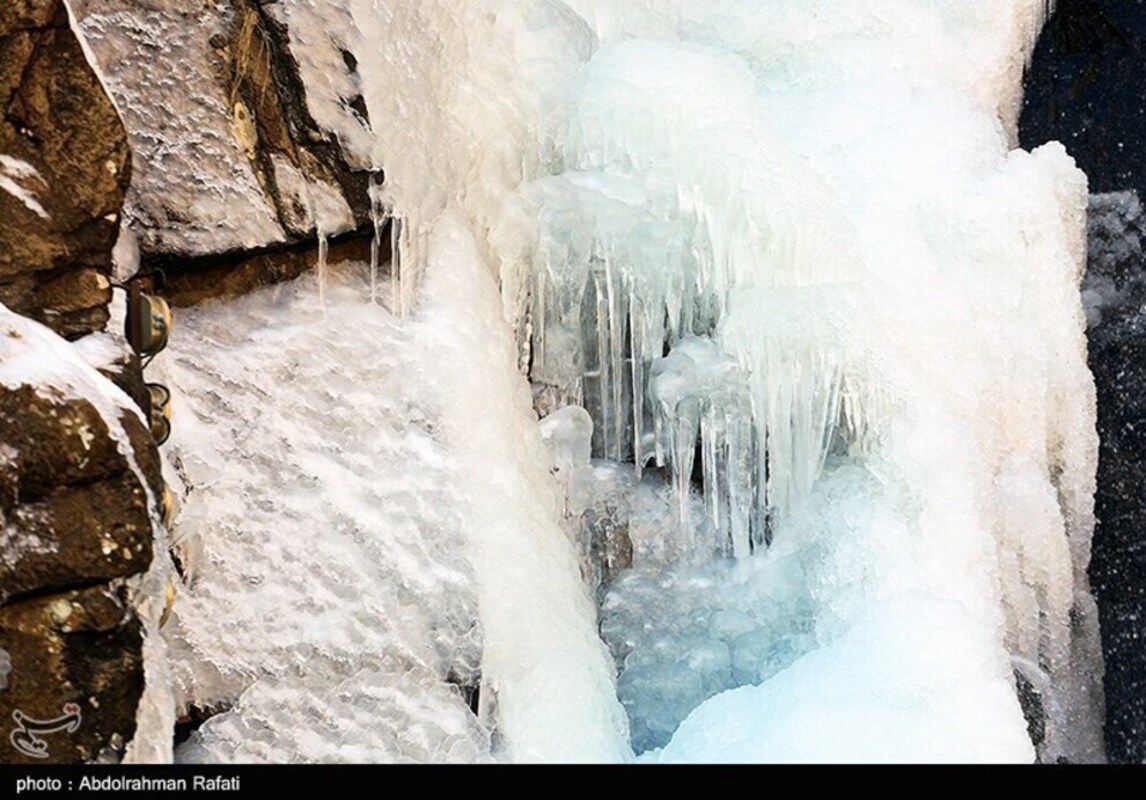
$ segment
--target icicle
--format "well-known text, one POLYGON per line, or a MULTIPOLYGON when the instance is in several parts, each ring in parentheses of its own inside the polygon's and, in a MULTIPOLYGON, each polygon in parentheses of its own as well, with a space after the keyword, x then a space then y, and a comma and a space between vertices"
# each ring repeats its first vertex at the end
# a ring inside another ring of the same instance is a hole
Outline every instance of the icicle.
POLYGON ((534 378, 547 375, 547 357, 548 327, 549 323, 547 302, 548 294, 547 290, 550 267, 547 259, 541 259, 545 267, 535 272, 531 314, 535 322, 532 343, 533 369, 534 378))
POLYGON ((669 414, 670 447, 671 465, 675 495, 678 505, 678 520, 682 536, 687 540, 691 538, 691 524, 688 506, 700 419, 699 402, 696 398, 689 397, 681 400, 669 414))
POLYGON ((326 233, 317 231, 318 243, 317 264, 318 280, 319 304, 324 314, 326 309, 325 298, 325 285, 327 278, 328 240, 326 233))
POLYGON ((377 186, 372 185, 370 190, 371 210, 371 215, 373 230, 370 253, 370 300, 371 304, 377 304, 378 300, 377 286, 379 267, 382 231, 385 217, 380 194, 377 186))
POLYGON ((731 555, 739 558, 747 556, 752 550, 754 533, 759 529, 759 541, 763 542, 763 531, 756 519, 756 511, 759 507, 754 466, 756 459, 752 419, 746 404, 741 403, 734 407, 731 415, 726 415, 725 428, 727 458, 724 471, 729 513, 729 537, 731 541, 731 555))
POLYGON ((607 400, 610 406, 610 417, 613 427, 611 432, 612 450, 610 457, 619 462, 625 459, 625 424, 630 415, 626 414, 623 407, 623 380, 624 368, 622 312, 619 306, 621 294, 618 290, 618 280, 610 258, 607 253, 604 262, 607 308, 607 334, 608 344, 607 385, 608 389, 607 400))
POLYGON ((619 452, 614 439, 615 431, 614 417, 615 409, 610 401, 609 380, 609 370, 611 362, 611 344, 609 334, 609 301, 607 284, 609 276, 596 269, 593 275, 596 351, 596 370, 586 375, 596 380, 597 403, 602 422, 602 445, 604 457, 620 461, 619 452))
POLYGON ((629 311, 630 361, 630 372, 632 407, 633 437, 633 454, 637 479, 641 479, 645 458, 643 438, 645 429, 644 418, 645 395, 644 388, 644 309, 633 289, 631 276, 626 281, 627 302, 629 311))
POLYGON ((390 229, 391 265, 391 311, 397 315, 402 316, 402 245, 401 240, 403 227, 401 218, 394 216, 391 221, 390 229))
POLYGON ((707 404, 701 419, 701 445, 705 508, 706 518, 717 536, 716 547, 717 551, 725 550, 721 531, 726 530, 727 514, 724 505, 726 495, 721 489, 722 467, 718 442, 721 438, 718 431, 719 422, 716 418, 712 404, 707 404))

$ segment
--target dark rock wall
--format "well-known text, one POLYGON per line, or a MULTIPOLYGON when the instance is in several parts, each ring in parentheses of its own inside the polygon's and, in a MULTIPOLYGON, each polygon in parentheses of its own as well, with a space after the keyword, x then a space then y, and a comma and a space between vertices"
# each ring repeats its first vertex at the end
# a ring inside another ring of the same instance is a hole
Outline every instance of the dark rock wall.
POLYGON ((143 687, 143 624, 135 611, 130 582, 153 565, 157 501, 163 494, 158 452, 138 409, 143 380, 139 362, 121 342, 120 362, 101 366, 130 397, 79 358, 82 349, 57 338, 76 339, 103 329, 108 321, 113 250, 131 172, 131 155, 124 126, 86 57, 61 0, 5 0, 0 5, 0 323, 0 763, 69 763, 118 760, 133 736, 143 687))
MULTIPOLYGON (((1090 574, 1099 609, 1106 671, 1104 679, 1107 709, 1105 733, 1109 760, 1116 762, 1146 763, 1146 358, 1146 327, 1141 322, 1141 306, 1124 293, 1146 277, 1141 250, 1129 245, 1111 264, 1107 226, 1091 226, 1088 283, 1106 279, 1109 292, 1123 292, 1123 302, 1111 302, 1091 316, 1089 362, 1096 381, 1101 442, 1096 503, 1097 520, 1090 574)), ((1029 149, 1051 139, 1061 140, 1088 176, 1092 194, 1134 189, 1146 199, 1146 4, 1138 0, 1061 0, 1042 34, 1029 70, 1020 131, 1021 144, 1029 149)))
POLYGON ((134 735, 139 702, 144 688, 143 625, 134 608, 132 580, 149 569, 155 557, 155 528, 163 482, 157 450, 132 400, 93 368, 59 351, 70 347, 48 330, 0 307, 0 404, 0 651, 9 671, 0 689, 0 763, 60 763, 117 760, 134 735), (47 731, 37 739, 46 747, 40 759, 26 737, 20 747, 21 718, 42 722, 58 718, 69 708, 76 716, 76 729, 47 731))
POLYGON ((1056 9, 1042 33, 1030 67, 1024 108, 1020 123, 1020 141, 1027 148, 1052 140, 1061 141, 1090 179, 1090 192, 1097 193, 1133 188, 1146 198, 1146 147, 1142 138, 1146 127, 1146 111, 1143 107, 1143 82, 1146 77, 1146 4, 1136 0, 1058 0, 1056 9))
POLYGON ((107 319, 111 252, 119 227, 119 214, 130 178, 130 153, 123 125, 69 25, 68 17, 61 0, 5 0, 0 9, 0 201, 0 301, 15 311, 34 317, 70 339, 102 328, 107 319))

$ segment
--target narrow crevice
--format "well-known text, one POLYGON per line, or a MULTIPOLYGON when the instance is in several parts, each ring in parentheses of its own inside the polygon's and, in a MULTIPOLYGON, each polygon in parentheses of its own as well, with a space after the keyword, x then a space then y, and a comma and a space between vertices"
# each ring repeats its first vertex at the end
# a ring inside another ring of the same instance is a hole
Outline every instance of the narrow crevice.
POLYGON ((202 706, 190 705, 177 719, 173 731, 173 745, 177 747, 186 742, 209 720, 214 717, 231 710, 232 706, 228 703, 221 703, 214 706, 202 706))
POLYGON ((0 608, 16 605, 22 603, 74 592, 79 592, 95 588, 108 587, 110 582, 124 576, 117 576, 88 579, 64 585, 49 585, 30 590, 18 592, 5 596, 0 602, 0 608))
MULTIPOLYGON (((291 280, 314 268, 317 263, 317 241, 313 238, 246 250, 231 251, 209 255, 153 254, 142 259, 142 271, 154 275, 156 293, 168 299, 173 306, 188 306, 212 297, 235 297, 259 287, 291 280)), ((330 238, 328 242, 328 263, 335 264, 349 260, 370 264, 370 249, 375 236, 373 224, 364 224, 353 230, 330 238)), ((390 222, 387 218, 381 229, 379 239, 379 266, 386 267, 390 262, 390 222)))
POLYGON ((464 677, 452 670, 447 676, 446 681, 458 690, 464 703, 475 716, 479 715, 481 691, 481 683, 480 674, 473 677, 464 677))

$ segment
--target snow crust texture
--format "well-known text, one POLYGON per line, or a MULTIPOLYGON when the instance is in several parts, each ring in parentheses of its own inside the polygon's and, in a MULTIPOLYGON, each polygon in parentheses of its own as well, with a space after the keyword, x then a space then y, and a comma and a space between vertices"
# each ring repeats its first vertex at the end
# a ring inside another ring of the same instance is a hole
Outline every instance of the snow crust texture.
POLYGON ((456 472, 442 439, 440 417, 410 332, 353 287, 330 282, 320 309, 314 279, 256 293, 227 306, 207 306, 182 313, 164 369, 173 389, 179 423, 167 453, 186 494, 175 541, 190 580, 176 604, 170 633, 179 706, 228 711, 209 720, 176 754, 186 762, 473 761, 489 757, 489 731, 470 710, 461 689, 477 686, 483 650, 472 573, 465 549, 464 505, 454 498, 456 472))

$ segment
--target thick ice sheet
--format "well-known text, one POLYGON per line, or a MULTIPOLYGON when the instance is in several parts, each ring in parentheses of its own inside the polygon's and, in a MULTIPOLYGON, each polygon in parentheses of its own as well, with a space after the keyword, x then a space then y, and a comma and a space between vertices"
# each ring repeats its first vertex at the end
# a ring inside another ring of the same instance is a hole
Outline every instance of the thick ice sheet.
POLYGON ((382 308, 365 302, 362 283, 327 286, 325 313, 319 306, 314 276, 262 291, 227 306, 207 306, 176 314, 176 329, 163 372, 175 393, 175 432, 166 450, 187 492, 174 534, 191 581, 178 598, 169 632, 180 704, 232 709, 212 719, 177 753, 177 760, 198 762, 471 761, 490 757, 489 730, 470 712, 460 692, 447 681, 476 684, 483 644, 465 538, 466 507, 455 497, 456 470, 441 437, 438 405, 425 385, 425 368, 411 334, 382 308))
POLYGON ((541 460, 542 442, 491 280, 457 227, 443 231, 423 311, 403 321, 368 301, 367 265, 357 265, 354 278, 329 275, 321 306, 315 277, 254 294, 232 304, 207 306, 176 315, 180 338, 166 358, 179 422, 169 450, 171 463, 189 488, 175 533, 192 580, 177 602, 171 636, 181 704, 232 709, 210 720, 176 755, 183 761, 333 761, 618 760, 628 756, 624 716, 615 697, 610 660, 594 628, 595 613, 561 528, 556 489, 541 460), (449 681, 474 686, 481 680, 479 720, 449 681))

